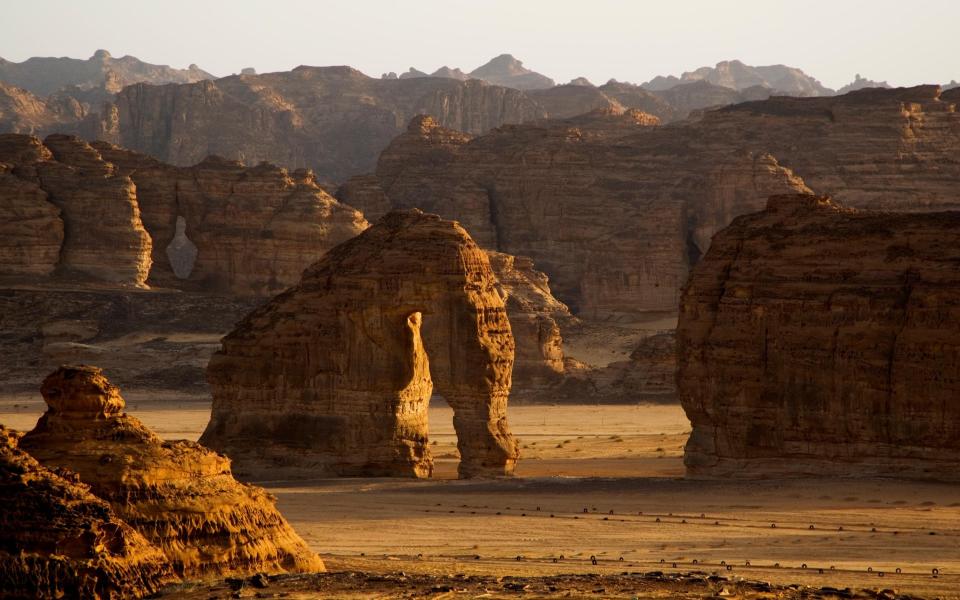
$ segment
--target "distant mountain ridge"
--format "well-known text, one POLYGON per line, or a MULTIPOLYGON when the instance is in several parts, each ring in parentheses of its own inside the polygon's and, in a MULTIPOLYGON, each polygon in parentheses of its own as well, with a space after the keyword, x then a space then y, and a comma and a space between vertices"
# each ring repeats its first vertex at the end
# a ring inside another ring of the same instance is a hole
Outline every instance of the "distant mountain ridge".
POLYGON ((124 87, 136 83, 191 83, 216 77, 192 64, 186 69, 176 69, 166 65, 153 65, 132 56, 114 58, 108 51, 100 49, 87 60, 64 57, 32 57, 20 63, 0 59, 0 82, 21 88, 39 96, 45 96, 74 87, 84 91, 101 89, 106 93, 115 93, 124 87))
POLYGON ((776 90, 786 95, 803 96, 826 96, 835 94, 833 90, 823 85, 816 79, 797 68, 784 65, 750 66, 738 60, 720 61, 714 67, 702 67, 693 71, 683 73, 680 77, 672 76, 658 76, 640 86, 652 91, 664 91, 681 84, 702 81, 739 91, 758 86, 776 90))
POLYGON ((382 74, 382 78, 387 79, 399 78, 404 79, 422 77, 437 77, 461 80, 476 79, 492 84, 522 90, 536 90, 552 88, 556 85, 553 79, 524 67, 522 62, 509 54, 501 54, 486 63, 467 73, 458 68, 442 67, 430 74, 412 67, 408 71, 397 76, 394 72, 382 74))

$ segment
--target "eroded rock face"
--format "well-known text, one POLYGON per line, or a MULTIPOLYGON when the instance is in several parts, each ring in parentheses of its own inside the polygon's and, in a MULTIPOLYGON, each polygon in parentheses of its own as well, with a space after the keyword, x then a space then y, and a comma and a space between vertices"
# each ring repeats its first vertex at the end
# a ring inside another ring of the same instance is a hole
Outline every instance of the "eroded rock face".
POLYGON ((301 282, 249 315, 223 341, 223 349, 213 357, 207 373, 213 393, 212 419, 200 441, 231 456, 240 473, 315 477, 319 474, 410 476, 428 476, 433 468, 428 446, 427 405, 434 390, 452 406, 461 459, 459 470, 461 477, 510 474, 518 457, 518 447, 507 426, 506 413, 514 356, 514 338, 487 256, 458 224, 416 211, 392 212, 360 235, 332 249, 320 261, 305 271, 301 282))
POLYGON ((47 276, 53 273, 59 261, 64 235, 64 228, 59 209, 48 200, 48 196, 37 183, 21 179, 12 174, 13 164, 0 162, 0 194, 3 198, 0 202, 0 274, 14 277, 27 276, 47 276))
POLYGON ((359 233, 369 225, 359 212, 336 201, 319 186, 310 170, 289 171, 266 163, 250 168, 212 156, 192 167, 175 167, 104 142, 88 144, 73 137, 52 134, 43 142, 28 135, 0 135, 0 228, 0 277, 75 276, 142 287, 147 284, 198 291, 267 296, 297 282, 303 269, 336 244, 359 233))
POLYGON ((529 397, 540 399, 546 387, 558 384, 565 370, 561 328, 575 321, 567 306, 552 296, 547 276, 534 268, 533 261, 526 257, 518 257, 491 251, 488 255, 492 269, 500 285, 516 346, 513 373, 513 396, 522 398, 529 397))
POLYGON ((960 385, 960 274, 956 267, 960 254, 960 212, 901 214, 845 208, 823 196, 774 196, 763 212, 740 217, 715 237, 709 252, 693 272, 684 290, 678 329, 678 396, 694 427, 684 457, 690 475, 749 477, 787 475, 891 475, 955 481, 960 453, 960 405, 955 401, 960 385))
POLYGON ((22 257, 12 259, 10 269, 4 275, 51 273, 54 253, 59 255, 54 264, 66 274, 77 275, 122 284, 144 287, 150 268, 152 241, 142 223, 134 185, 130 178, 120 174, 89 145, 77 138, 63 135, 51 135, 42 143, 34 136, 0 135, 0 163, 7 163, 0 175, 7 184, 0 187, 3 209, 15 218, 22 211, 27 218, 5 224, 11 231, 11 237, 4 240, 15 245, 8 253, 19 253, 22 257), (37 258, 33 273, 23 263, 37 258))
POLYGON ((711 237, 736 216, 762 209, 769 195, 796 192, 830 193, 847 205, 905 211, 927 211, 960 207, 955 181, 960 180, 960 92, 925 86, 907 89, 872 89, 830 98, 772 98, 706 112, 701 118, 661 127, 626 120, 629 113, 602 111, 573 119, 503 127, 475 139, 450 132, 421 117, 382 153, 375 175, 348 181, 336 195, 357 208, 419 207, 462 222, 485 248, 530 257, 550 277, 554 293, 580 317, 632 319, 640 312, 674 311, 689 268, 708 248, 711 237))
POLYGON ((415 114, 432 114, 440 123, 458 130, 480 133, 507 122, 518 122, 545 117, 544 111, 521 91, 480 82, 437 78, 423 78, 384 80, 371 78, 349 67, 300 67, 289 72, 235 76, 189 84, 158 86, 143 84, 130 85, 118 93, 113 103, 118 118, 87 134, 177 165, 192 165, 211 153, 252 165, 264 160, 293 169, 312 168, 323 181, 341 181, 351 175, 371 170, 378 154, 415 114))
POLYGON ((339 199, 362 210, 383 210, 384 198, 394 207, 419 207, 461 222, 484 248, 532 258, 537 266, 549 275, 553 293, 580 317, 630 319, 645 311, 674 312, 690 264, 704 251, 711 235, 737 214, 760 208, 771 193, 807 190, 801 181, 769 155, 736 151, 727 146, 702 146, 671 127, 657 127, 658 119, 633 111, 599 111, 571 119, 500 128, 478 139, 443 129, 427 116, 415 119, 381 156, 375 178, 365 177, 350 181, 336 193, 339 199))
POLYGON ((323 563, 290 528, 265 490, 234 481, 228 459, 195 443, 183 441, 164 442, 135 418, 123 412, 124 402, 117 388, 111 385, 97 367, 62 367, 45 380, 41 391, 49 407, 35 429, 24 436, 20 445, 48 468, 67 468, 77 473, 97 497, 107 501, 121 518, 163 551, 177 575, 185 579, 265 572, 304 572, 323 571, 323 563))
POLYGON ((94 142, 94 147, 108 160, 135 182, 145 224, 155 241, 150 282, 173 287, 188 287, 247 295, 270 295, 296 283, 304 269, 335 245, 360 233, 369 224, 359 212, 338 202, 319 187, 311 171, 305 170, 289 171, 266 163, 251 167, 212 156, 191 167, 174 167, 141 154, 101 142, 94 142), (183 231, 177 236, 177 223, 182 220, 183 231))
POLYGON ((89 487, 79 482, 73 473, 47 469, 18 447, 16 433, 0 425, 0 525, 0 595, 12 598, 86 598, 107 599, 149 596, 175 578, 162 552, 131 527, 119 519, 107 503, 91 494, 89 487))

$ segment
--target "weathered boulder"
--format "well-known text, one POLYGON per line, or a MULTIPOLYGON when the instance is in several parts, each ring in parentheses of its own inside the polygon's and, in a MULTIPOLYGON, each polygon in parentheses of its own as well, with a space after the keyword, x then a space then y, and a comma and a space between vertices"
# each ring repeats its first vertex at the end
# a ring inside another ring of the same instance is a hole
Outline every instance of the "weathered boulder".
POLYGON ((121 518, 164 552, 177 575, 185 579, 265 572, 304 572, 323 571, 323 563, 297 535, 274 506, 274 501, 264 489, 237 482, 231 474, 230 460, 193 442, 163 441, 134 417, 123 412, 124 402, 117 388, 109 383, 98 367, 62 367, 45 379, 41 391, 49 408, 32 431, 23 436, 21 446, 48 468, 66 468, 77 473, 96 495, 109 503, 121 518))
MULTIPOLYGON (((35 137, 10 134, 0 136, 0 162, 10 165, 3 176, 9 185, 0 186, 0 203, 10 207, 26 194, 33 197, 34 211, 50 221, 50 208, 35 203, 45 194, 45 200, 59 209, 62 224, 51 223, 51 229, 46 235, 31 235, 37 224, 28 219, 12 225, 19 231, 19 251, 26 255, 52 256, 52 246, 62 229, 63 239, 57 264, 64 273, 140 287, 144 286, 150 267, 151 239, 142 224, 134 185, 130 178, 116 173, 112 165, 104 161, 96 150, 78 138, 62 135, 51 135, 42 143, 35 137)), ((44 270, 50 269, 48 260, 37 265, 44 270)), ((12 275, 24 269, 14 267, 12 275)))
POLYGON ((772 197, 765 211, 740 217, 714 237, 710 250, 693 271, 684 290, 678 328, 678 396, 693 426, 684 459, 691 475, 748 477, 790 475, 886 475, 956 480, 960 451, 960 284, 960 212, 901 214, 845 208, 824 197, 798 195, 772 197))
POLYGON ((223 349, 212 357, 207 374, 213 391, 212 418, 200 441, 231 456, 240 474, 349 475, 429 476, 433 467, 428 447, 427 406, 433 390, 442 395, 453 408, 463 477, 511 474, 518 456, 517 445, 507 426, 506 413, 514 356, 514 338, 487 256, 458 224, 418 211, 400 211, 391 213, 358 236, 330 250, 320 261, 305 271, 301 282, 246 317, 223 341, 223 349))
POLYGON ((17 433, 0 425, 0 539, 0 596, 8 598, 90 598, 110 600, 150 595, 175 578, 164 554, 130 526, 119 519, 107 503, 93 495, 87 485, 79 483, 74 473, 47 469, 17 446, 17 433))

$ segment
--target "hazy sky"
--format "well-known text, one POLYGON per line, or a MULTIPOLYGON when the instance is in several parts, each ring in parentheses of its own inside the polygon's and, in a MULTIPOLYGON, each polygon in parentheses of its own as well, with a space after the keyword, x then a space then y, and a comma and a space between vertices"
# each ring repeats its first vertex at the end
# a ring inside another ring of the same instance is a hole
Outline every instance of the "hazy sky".
POLYGON ((834 89, 851 81, 856 73, 899 86, 960 80, 960 0, 759 0, 682 0, 649 2, 601 0, 332 0, 294 1, 212 0, 52 0, 4 1, 0 18, 0 57, 17 62, 31 56, 68 56, 86 59, 101 47, 118 56, 130 54, 149 62, 184 67, 193 62, 215 75, 229 75, 251 65, 260 72, 287 70, 298 65, 351 65, 370 75, 416 67, 429 72, 445 64, 469 71, 499 53, 512 53, 529 67, 562 82, 582 75, 599 84, 611 78, 639 83, 659 74, 675 74, 734 57, 753 65, 781 63, 801 68, 834 89))

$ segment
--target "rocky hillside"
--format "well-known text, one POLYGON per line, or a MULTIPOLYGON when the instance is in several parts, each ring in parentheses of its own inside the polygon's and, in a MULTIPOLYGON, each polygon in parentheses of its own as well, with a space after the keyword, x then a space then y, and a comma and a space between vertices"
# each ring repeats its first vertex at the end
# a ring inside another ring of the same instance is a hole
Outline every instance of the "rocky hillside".
POLYGON ((739 218, 715 237, 708 253, 694 270, 683 293, 677 339, 679 362, 678 395, 694 427, 684 455, 689 474, 745 477, 793 475, 878 475, 957 480, 956 464, 960 457, 960 405, 954 400, 960 389, 960 334, 958 316, 960 281, 960 212, 907 214, 845 208, 825 196, 774 196, 762 212, 739 218))

